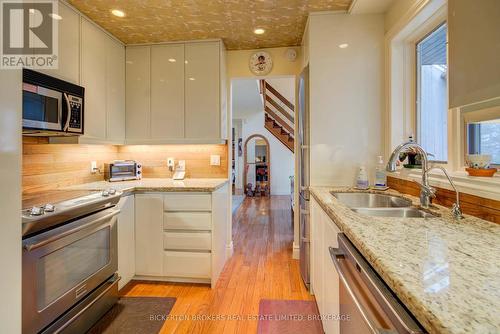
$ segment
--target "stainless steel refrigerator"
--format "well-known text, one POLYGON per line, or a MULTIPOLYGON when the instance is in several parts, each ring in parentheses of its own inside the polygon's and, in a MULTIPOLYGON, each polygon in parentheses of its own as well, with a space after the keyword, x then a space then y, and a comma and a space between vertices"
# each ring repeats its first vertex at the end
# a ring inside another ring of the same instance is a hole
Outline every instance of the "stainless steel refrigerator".
POLYGON ((307 66, 300 75, 298 85, 298 122, 299 126, 297 140, 298 140, 299 178, 299 204, 300 248, 300 265, 301 275, 305 284, 309 289, 310 279, 310 234, 309 195, 310 177, 309 173, 310 169, 310 147, 309 124, 309 67, 307 66))

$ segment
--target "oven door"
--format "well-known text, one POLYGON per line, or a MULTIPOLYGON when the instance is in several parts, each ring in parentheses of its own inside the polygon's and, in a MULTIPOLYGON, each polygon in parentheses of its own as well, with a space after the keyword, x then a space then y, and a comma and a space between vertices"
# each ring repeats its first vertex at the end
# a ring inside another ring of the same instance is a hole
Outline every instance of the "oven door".
POLYGON ((61 92, 53 90, 47 88, 26 83, 23 83, 23 128, 42 130, 47 130, 62 131, 62 106, 63 100, 61 92))
POLYGON ((117 228, 116 223, 119 210, 110 208, 40 234, 23 240, 23 276, 22 303, 23 333, 37 333, 47 326, 113 275, 117 270, 117 228))

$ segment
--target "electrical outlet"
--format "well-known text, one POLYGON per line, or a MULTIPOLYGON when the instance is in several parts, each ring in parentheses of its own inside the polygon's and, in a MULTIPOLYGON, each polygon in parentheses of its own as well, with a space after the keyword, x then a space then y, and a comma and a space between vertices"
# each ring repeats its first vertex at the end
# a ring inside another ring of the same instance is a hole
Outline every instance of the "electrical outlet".
POLYGON ((170 171, 173 171, 175 167, 175 158, 171 157, 167 158, 167 166, 170 171))
POLYGON ((220 166, 220 155, 211 155, 210 158, 210 165, 213 166, 220 166))
POLYGON ((91 161, 91 173, 94 174, 98 171, 97 164, 97 162, 95 161, 91 161))
POLYGON ((185 160, 180 160, 178 161, 178 165, 177 169, 183 171, 185 171, 186 167, 186 165, 185 160))

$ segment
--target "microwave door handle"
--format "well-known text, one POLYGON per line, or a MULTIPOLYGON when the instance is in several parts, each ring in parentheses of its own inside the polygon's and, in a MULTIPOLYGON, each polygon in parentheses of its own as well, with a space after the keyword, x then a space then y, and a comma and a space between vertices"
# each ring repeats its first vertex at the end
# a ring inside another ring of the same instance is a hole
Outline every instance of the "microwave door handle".
POLYGON ((351 288, 344 274, 340 265, 339 261, 345 259, 345 256, 339 248, 329 247, 329 251, 334 265, 340 279, 344 285, 349 295, 353 301, 356 307, 359 311, 363 319, 370 329, 372 333, 381 334, 391 334, 395 332, 388 330, 379 327, 371 318, 359 299, 351 288))
POLYGON ((69 97, 67 93, 63 93, 65 102, 66 102, 67 108, 66 122, 64 127, 63 130, 65 133, 69 128, 69 126, 71 114, 71 106, 69 101, 69 97))

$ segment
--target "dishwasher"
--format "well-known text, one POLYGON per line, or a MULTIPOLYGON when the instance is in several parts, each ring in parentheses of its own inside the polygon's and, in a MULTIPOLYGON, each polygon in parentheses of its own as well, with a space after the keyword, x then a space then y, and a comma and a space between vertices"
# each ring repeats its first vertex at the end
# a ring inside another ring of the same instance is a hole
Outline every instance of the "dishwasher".
POLYGON ((339 277, 340 314, 345 318, 340 323, 340 334, 361 334, 368 333, 372 334, 421 333, 426 333, 409 312, 402 304, 343 233, 339 233, 338 238, 338 248, 329 248, 330 254, 339 277))

